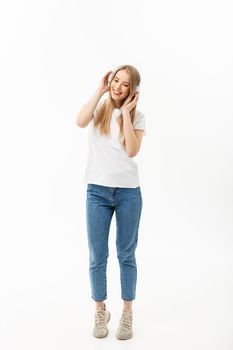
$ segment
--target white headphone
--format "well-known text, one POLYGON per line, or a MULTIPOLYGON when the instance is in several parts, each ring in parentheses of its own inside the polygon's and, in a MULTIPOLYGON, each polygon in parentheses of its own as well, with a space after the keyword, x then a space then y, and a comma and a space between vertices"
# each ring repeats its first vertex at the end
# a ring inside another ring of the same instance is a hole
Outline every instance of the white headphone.
MULTIPOLYGON (((114 74, 112 72, 108 77, 108 83, 110 84, 112 80, 114 74)), ((138 92, 140 92, 140 88, 139 85, 136 85, 135 91, 138 92)))

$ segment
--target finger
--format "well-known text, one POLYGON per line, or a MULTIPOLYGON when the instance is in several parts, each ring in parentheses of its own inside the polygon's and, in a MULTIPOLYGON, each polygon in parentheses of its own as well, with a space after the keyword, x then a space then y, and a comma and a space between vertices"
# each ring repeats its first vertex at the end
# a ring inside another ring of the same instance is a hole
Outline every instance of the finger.
POLYGON ((108 71, 108 74, 107 72, 106 77, 107 77, 114 71, 108 71))
POLYGON ((104 76, 104 78, 103 76, 104 80, 107 80, 108 76, 112 73, 112 71, 108 71, 104 76))

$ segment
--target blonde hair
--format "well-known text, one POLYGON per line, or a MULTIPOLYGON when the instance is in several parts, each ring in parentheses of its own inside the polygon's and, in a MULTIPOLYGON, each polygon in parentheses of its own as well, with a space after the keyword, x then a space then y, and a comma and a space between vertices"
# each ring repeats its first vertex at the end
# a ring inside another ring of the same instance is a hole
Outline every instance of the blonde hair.
MULTIPOLYGON (((99 127, 100 134, 105 135, 110 135, 110 123, 113 110, 116 108, 114 101, 111 96, 110 91, 108 97, 108 98, 99 109, 96 113, 96 117, 93 124, 95 128, 99 127)), ((136 86, 140 84, 140 75, 137 69, 131 65, 120 65, 114 70, 112 80, 116 74, 120 70, 126 70, 129 75, 129 80, 130 88, 128 96, 122 101, 122 106, 125 101, 131 94, 132 97, 135 90, 136 86)), ((121 117, 120 126, 120 136, 119 134, 121 144, 125 147, 125 141, 123 133, 123 120, 121 117)), ((131 121, 133 125, 135 119, 136 111, 136 106, 130 110, 130 115, 131 121)))

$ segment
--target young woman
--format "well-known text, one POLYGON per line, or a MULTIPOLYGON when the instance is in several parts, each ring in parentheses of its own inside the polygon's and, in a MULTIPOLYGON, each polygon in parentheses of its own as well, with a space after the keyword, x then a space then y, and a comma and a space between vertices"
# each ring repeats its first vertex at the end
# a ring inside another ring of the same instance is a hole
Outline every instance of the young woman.
POLYGON ((107 298, 107 284, 106 271, 108 255, 108 240, 111 220, 115 211, 117 228, 116 237, 116 246, 120 269, 121 295, 123 302, 123 308, 119 326, 116 335, 118 339, 128 339, 133 337, 132 324, 132 302, 135 298, 136 292, 137 268, 135 254, 138 238, 138 231, 142 207, 142 199, 137 164, 132 158, 139 152, 142 140, 142 136, 146 134, 145 127, 145 117, 136 107, 139 95, 140 75, 137 69, 130 65, 121 65, 113 71, 108 72, 103 76, 95 93, 79 112, 76 118, 77 125, 84 129, 89 123, 89 151, 84 180, 87 186, 86 203, 86 216, 89 253, 89 272, 92 298, 96 304, 95 322, 93 331, 93 335, 98 338, 102 338, 108 335, 107 324, 110 318, 110 314, 104 302, 107 298), (100 101, 101 97, 108 91, 107 99, 100 101))

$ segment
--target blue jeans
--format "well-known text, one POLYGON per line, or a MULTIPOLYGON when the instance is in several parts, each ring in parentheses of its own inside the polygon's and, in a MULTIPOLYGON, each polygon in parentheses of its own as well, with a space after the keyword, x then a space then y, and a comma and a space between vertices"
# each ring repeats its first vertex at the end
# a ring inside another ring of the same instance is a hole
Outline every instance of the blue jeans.
POLYGON ((107 297, 107 281, 106 274, 107 260, 109 255, 108 242, 109 233, 111 221, 114 211, 116 216, 116 240, 117 256, 120 268, 121 294, 122 299, 130 301, 135 299, 137 275, 137 270, 135 254, 138 238, 138 231, 142 206, 142 199, 140 187, 134 188, 111 187, 93 184, 87 184, 86 203, 86 215, 87 231, 89 251, 89 273, 91 288, 91 295, 93 300, 98 301, 104 301, 107 297))

